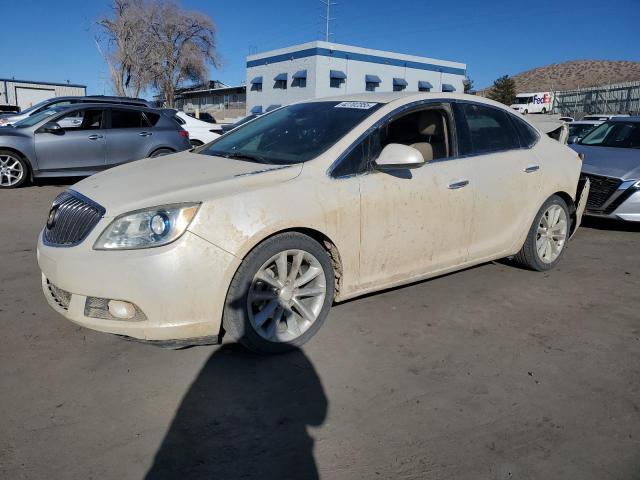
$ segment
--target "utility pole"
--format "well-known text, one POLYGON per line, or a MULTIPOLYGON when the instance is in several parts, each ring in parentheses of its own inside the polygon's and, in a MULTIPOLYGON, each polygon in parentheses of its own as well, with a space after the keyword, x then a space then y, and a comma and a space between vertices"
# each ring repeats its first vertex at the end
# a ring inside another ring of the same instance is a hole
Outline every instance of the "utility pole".
POLYGON ((334 20, 330 15, 331 7, 338 4, 329 0, 319 0, 326 8, 326 16, 321 16, 325 21, 325 41, 329 42, 332 34, 330 31, 330 22, 334 20))

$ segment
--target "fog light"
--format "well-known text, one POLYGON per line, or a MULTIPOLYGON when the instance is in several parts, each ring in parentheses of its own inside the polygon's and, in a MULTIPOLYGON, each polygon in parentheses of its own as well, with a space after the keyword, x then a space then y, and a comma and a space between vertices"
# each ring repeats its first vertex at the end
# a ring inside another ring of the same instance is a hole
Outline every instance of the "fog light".
POLYGON ((125 319, 130 319, 134 317, 136 313, 135 305, 124 301, 114 300, 110 300, 108 303, 108 309, 110 314, 115 317, 125 319))

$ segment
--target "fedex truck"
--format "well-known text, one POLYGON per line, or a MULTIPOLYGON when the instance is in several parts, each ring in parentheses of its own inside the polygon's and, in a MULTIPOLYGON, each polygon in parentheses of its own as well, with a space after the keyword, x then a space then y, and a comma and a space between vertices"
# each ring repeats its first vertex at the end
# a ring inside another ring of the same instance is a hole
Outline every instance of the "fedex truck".
POLYGON ((540 113, 545 114, 550 112, 552 108, 553 97, 552 96, 552 92, 538 92, 536 93, 522 93, 516 95, 515 103, 510 107, 524 114, 533 113, 540 113))

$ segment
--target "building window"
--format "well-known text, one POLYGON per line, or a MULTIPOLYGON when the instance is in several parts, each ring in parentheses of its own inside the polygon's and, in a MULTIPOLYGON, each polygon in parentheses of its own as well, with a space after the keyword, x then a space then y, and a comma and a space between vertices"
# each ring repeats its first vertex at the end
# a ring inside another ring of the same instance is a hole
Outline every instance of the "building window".
POLYGON ((339 88, 345 83, 346 79, 347 78, 345 73, 341 71, 337 70, 330 70, 330 88, 339 88))
POLYGON ((418 91, 423 92, 430 92, 433 87, 431 83, 427 81, 419 81, 418 84, 418 91))
POLYGON ((370 91, 371 92, 375 91, 378 86, 380 85, 381 81, 379 77, 375 75, 367 74, 366 76, 365 74, 366 91, 370 91))
POLYGON ((262 85, 263 81, 262 76, 258 76, 258 77, 253 78, 250 83, 251 83, 251 88, 250 86, 251 91, 255 91, 259 92, 262 91, 262 85))
POLYGON ((287 89, 287 73, 281 73, 274 77, 274 89, 287 89))
POLYGON ((402 78, 394 78, 393 81, 393 91, 400 91, 404 90, 407 86, 408 84, 406 80, 402 78))
POLYGON ((293 78, 292 84, 291 87, 305 88, 307 84, 307 71, 305 70, 300 70, 293 74, 292 78, 293 78))

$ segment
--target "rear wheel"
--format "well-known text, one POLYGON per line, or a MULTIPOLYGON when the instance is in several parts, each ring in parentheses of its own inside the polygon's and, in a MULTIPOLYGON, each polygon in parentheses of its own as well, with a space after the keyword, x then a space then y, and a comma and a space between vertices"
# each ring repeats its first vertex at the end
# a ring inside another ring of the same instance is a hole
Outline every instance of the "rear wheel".
POLYGON ((8 150, 0 150, 0 189, 17 188, 24 184, 28 178, 29 168, 25 159, 16 153, 8 150))
POLYGON ((537 214, 521 250, 514 256, 514 261, 520 265, 538 271, 550 270, 557 264, 564 252, 568 238, 570 217, 566 203, 561 197, 553 194, 543 205, 537 214))
POLYGON ((296 232, 289 232, 271 237, 258 246, 243 260, 229 287, 223 317, 223 325, 227 334, 253 351, 263 354, 281 353, 306 343, 319 329, 325 320, 334 298, 334 272, 329 255, 319 243, 307 236, 296 232))
POLYGON ((155 150, 150 156, 152 158, 168 155, 174 153, 172 150, 164 148, 160 148, 162 149, 155 150))

